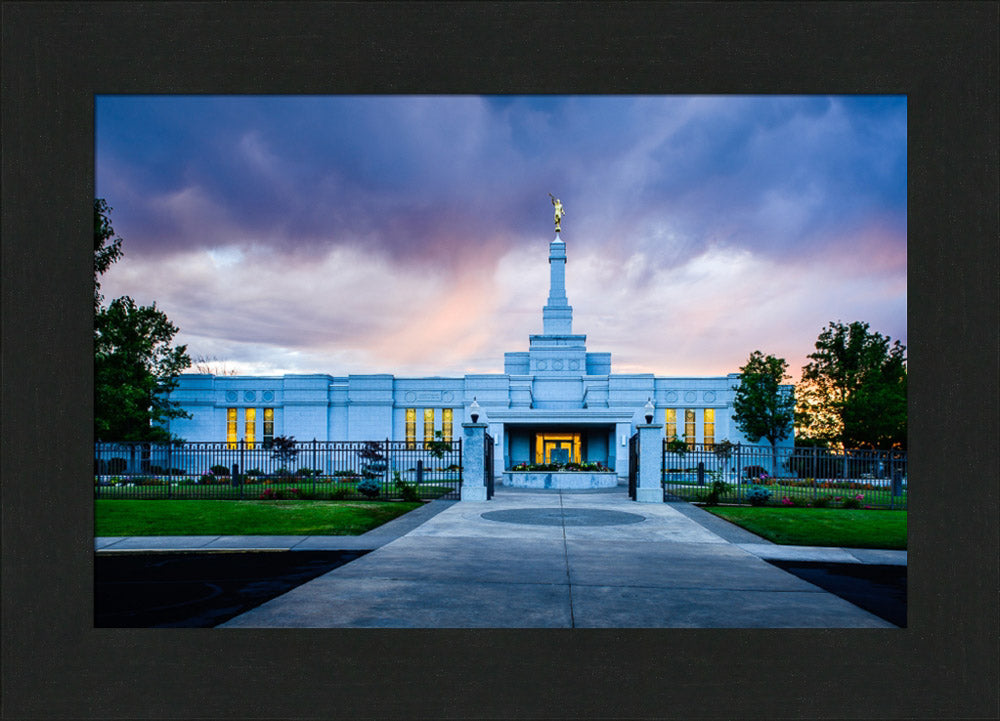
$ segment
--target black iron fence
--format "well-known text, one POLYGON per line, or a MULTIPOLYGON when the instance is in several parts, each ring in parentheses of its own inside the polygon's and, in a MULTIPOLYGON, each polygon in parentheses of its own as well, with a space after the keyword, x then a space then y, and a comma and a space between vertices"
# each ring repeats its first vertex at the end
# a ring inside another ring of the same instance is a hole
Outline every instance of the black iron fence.
POLYGON ((495 482, 494 473, 494 439, 487 432, 484 436, 484 465, 486 492, 486 496, 487 500, 492 500, 494 493, 494 486, 495 482))
POLYGON ((665 440, 663 446, 662 482, 665 500, 681 500, 697 502, 792 506, 907 509, 907 453, 899 450, 841 449, 805 447, 765 447, 726 443, 688 446, 665 440))
POLYGON ((319 441, 301 442, 279 447, 247 442, 95 443, 94 482, 96 498, 247 499, 317 499, 426 500, 436 498, 459 499, 462 476, 460 439, 423 444, 403 441, 331 442, 319 441))
POLYGON ((628 497, 632 500, 636 500, 637 496, 637 491, 640 451, 639 441, 640 437, 638 432, 630 436, 628 447, 629 458, 628 473, 628 497))

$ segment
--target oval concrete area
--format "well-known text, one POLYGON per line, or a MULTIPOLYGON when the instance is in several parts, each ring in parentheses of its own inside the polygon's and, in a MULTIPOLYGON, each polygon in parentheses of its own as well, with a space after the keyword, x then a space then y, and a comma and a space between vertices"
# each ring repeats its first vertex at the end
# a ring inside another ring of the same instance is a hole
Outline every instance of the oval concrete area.
POLYGON ((645 517, 637 514, 618 511, 586 508, 556 508, 540 508, 516 509, 492 511, 481 514, 482 518, 490 521, 529 525, 564 526, 607 526, 633 524, 644 521, 645 517))

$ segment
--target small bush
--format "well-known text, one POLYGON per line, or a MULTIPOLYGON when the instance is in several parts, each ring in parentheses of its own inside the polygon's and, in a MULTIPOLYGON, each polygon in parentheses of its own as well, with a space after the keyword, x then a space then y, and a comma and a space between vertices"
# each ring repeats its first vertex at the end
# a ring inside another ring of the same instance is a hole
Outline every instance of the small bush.
POLYGON ((218 476, 228 476, 230 472, 229 468, 224 465, 214 465, 209 468, 211 474, 218 476))
POLYGON ((705 499, 705 504, 711 506, 718 505, 721 496, 727 493, 731 490, 731 485, 721 480, 717 479, 711 483, 709 492, 705 499))
POLYGON ((186 475, 187 473, 184 469, 176 468, 171 468, 169 471, 170 475, 186 475))
POLYGON ((257 468, 254 468, 246 471, 245 475, 250 476, 259 476, 263 475, 261 470, 257 468))
POLYGON ((379 496, 380 492, 379 484, 370 478, 366 478, 357 485, 357 491, 363 495, 371 499, 379 496))
POLYGON ((284 489, 277 491, 277 498, 281 500, 299 500, 303 499, 303 492, 298 488, 291 488, 289 489, 284 489))
POLYGON ((329 496, 331 500, 343 500, 347 499, 350 495, 350 490, 346 488, 338 488, 330 493, 329 496))
POLYGON ((154 465, 150 465, 149 470, 150 473, 156 475, 165 474, 166 472, 162 466, 153 464, 154 465))
POLYGON ((411 484, 404 481, 402 479, 399 472, 394 472, 396 488, 400 491, 403 501, 410 502, 420 501, 419 495, 416 489, 416 484, 411 484))
POLYGON ((283 477, 281 478, 290 477, 294 474, 286 468, 282 467, 274 471, 272 475, 276 477, 283 477))
POLYGON ((744 477, 751 478, 757 478, 761 476, 766 476, 766 470, 760 466, 753 465, 744 467, 744 477))
POLYGON ((277 492, 273 489, 268 488, 261 493, 259 497, 260 500, 277 500, 278 496, 277 492))
POLYGON ((819 508, 825 508, 829 506, 831 500, 830 496, 817 496, 816 498, 812 499, 811 503, 812 507, 819 508))
POLYGON ((843 508, 850 509, 860 509, 862 505, 864 498, 863 494, 857 494, 856 496, 846 499, 843 503, 843 508))
POLYGON ((746 492, 746 500, 753 506, 764 506, 771 497, 771 491, 760 486, 751 486, 746 492))

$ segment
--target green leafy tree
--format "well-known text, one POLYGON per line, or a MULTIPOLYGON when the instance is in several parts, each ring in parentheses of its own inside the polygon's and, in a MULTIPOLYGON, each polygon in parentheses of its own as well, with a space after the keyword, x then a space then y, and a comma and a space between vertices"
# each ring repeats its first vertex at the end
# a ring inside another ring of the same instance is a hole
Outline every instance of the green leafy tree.
POLYGON ((816 351, 808 356, 812 361, 803 368, 797 412, 797 423, 803 435, 808 438, 849 447, 905 447, 907 427, 907 375, 905 346, 869 329, 869 324, 862 322, 831 322, 821 332, 815 344, 816 351))
POLYGON ((122 239, 115 236, 115 232, 111 224, 109 216, 111 209, 104 199, 96 199, 94 203, 94 267, 95 281, 94 300, 95 312, 99 309, 103 297, 100 292, 100 285, 99 278, 122 254, 122 239))
POLYGON ((740 371, 741 377, 739 385, 733 388, 736 392, 733 405, 734 409, 733 417, 739 429, 753 443, 765 437, 774 449, 778 442, 788 437, 793 427, 794 411, 794 398, 788 388, 782 388, 782 382, 788 378, 786 360, 770 355, 764 356, 759 350, 755 350, 740 371))
POLYGON ((156 306, 141 306, 128 296, 115 299, 104 307, 98 279, 122 253, 121 238, 116 238, 108 214, 111 208, 100 198, 95 203, 95 439, 102 441, 164 441, 173 438, 163 425, 172 418, 191 417, 176 403, 168 400, 168 393, 177 386, 176 378, 191 362, 183 345, 174 347, 170 343, 178 330, 156 306))

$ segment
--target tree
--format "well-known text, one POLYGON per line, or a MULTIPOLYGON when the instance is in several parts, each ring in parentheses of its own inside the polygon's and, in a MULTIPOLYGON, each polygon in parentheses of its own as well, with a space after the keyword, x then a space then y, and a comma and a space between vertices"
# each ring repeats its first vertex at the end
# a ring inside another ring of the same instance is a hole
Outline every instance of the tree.
POLYGON ((183 345, 175 347, 169 344, 178 330, 156 306, 141 306, 128 296, 115 299, 104 308, 98 278, 122 255, 121 238, 115 238, 108 214, 111 209, 104 200, 98 198, 95 203, 95 438, 100 441, 165 441, 173 438, 163 425, 172 418, 191 417, 176 403, 168 400, 168 393, 177 386, 176 378, 191 362, 183 345))
POLYGON ((229 366, 227 361, 214 356, 206 356, 202 355, 193 358, 193 366, 196 373, 216 375, 217 376, 235 376, 240 374, 236 369, 229 366))
POLYGON ((803 368, 797 422, 803 434, 809 438, 850 447, 905 447, 907 422, 907 378, 905 346, 869 329, 869 324, 862 322, 853 322, 848 325, 832 321, 821 332, 815 344, 816 351, 808 356, 812 361, 803 368))
POLYGON ((111 209, 104 199, 96 199, 94 203, 94 267, 95 281, 94 300, 95 312, 99 309, 103 298, 100 292, 99 276, 103 274, 122 254, 122 239, 115 236, 115 232, 111 224, 109 216, 111 209))
POLYGON ((740 368, 740 385, 735 386, 734 411, 733 417, 739 429, 752 443, 765 437, 774 449, 777 442, 786 438, 791 431, 794 414, 794 399, 788 389, 781 387, 783 381, 788 379, 786 360, 770 355, 765 356, 757 349, 750 356, 746 365, 740 368))

